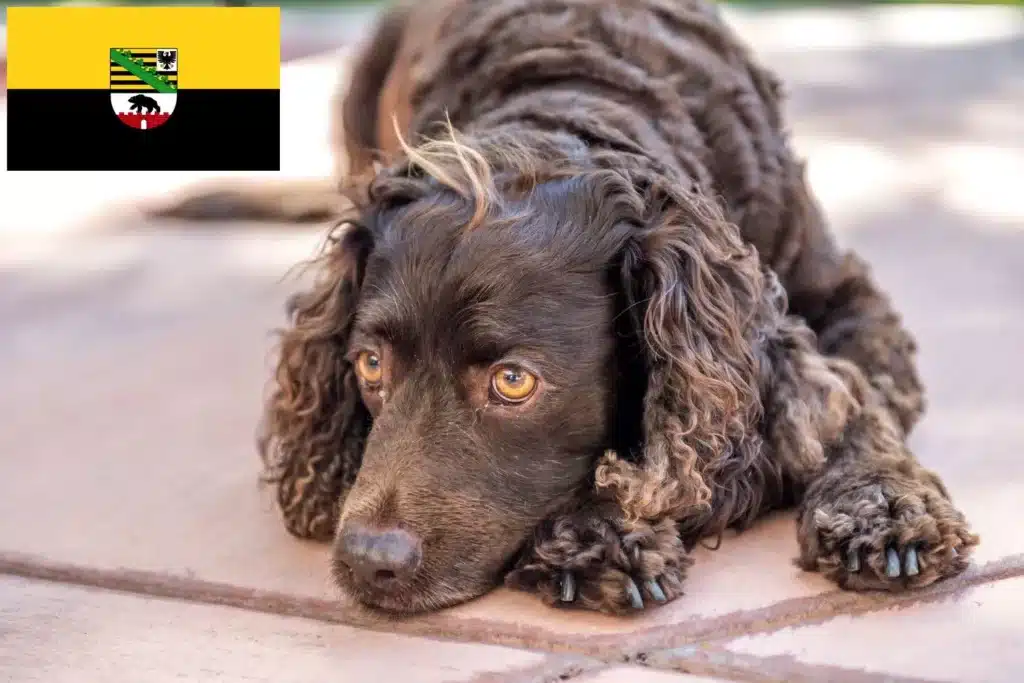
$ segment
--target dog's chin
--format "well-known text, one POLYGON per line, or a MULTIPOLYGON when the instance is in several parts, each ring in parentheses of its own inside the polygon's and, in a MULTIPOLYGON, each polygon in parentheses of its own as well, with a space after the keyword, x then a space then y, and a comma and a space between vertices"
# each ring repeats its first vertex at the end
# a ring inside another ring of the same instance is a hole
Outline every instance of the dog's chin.
POLYGON ((448 581, 442 584, 425 577, 418 577, 416 581, 384 591, 373 587, 362 581, 341 563, 335 562, 332 571, 334 583, 344 600, 369 616, 394 620, 431 612, 458 605, 482 596, 496 586, 499 581, 480 581, 465 585, 451 585, 448 581))

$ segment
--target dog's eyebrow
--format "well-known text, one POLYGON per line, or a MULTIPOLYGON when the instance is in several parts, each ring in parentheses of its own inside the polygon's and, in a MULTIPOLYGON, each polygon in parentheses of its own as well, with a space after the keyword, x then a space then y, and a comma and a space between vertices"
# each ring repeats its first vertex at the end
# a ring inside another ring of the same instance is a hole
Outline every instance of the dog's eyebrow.
POLYGON ((404 310, 401 300, 393 291, 388 291, 377 286, 368 286, 367 296, 358 311, 353 329, 353 334, 359 333, 365 336, 372 336, 392 341, 408 336, 410 328, 414 329, 415 315, 410 315, 411 311, 404 310))
POLYGON ((512 352, 522 352, 529 353, 551 347, 564 347, 564 335, 567 330, 564 320, 546 320, 535 315, 527 314, 520 316, 506 310, 475 310, 471 307, 467 315, 457 322, 458 333, 472 354, 496 360, 512 352))
POLYGON ((408 343, 417 337, 417 327, 414 320, 381 312, 375 313, 359 317, 352 331, 353 336, 357 335, 362 339, 371 338, 384 340, 392 344, 408 343))
POLYGON ((349 338, 347 346, 349 350, 356 350, 365 348, 372 345, 380 336, 369 331, 357 328, 354 328, 349 338))

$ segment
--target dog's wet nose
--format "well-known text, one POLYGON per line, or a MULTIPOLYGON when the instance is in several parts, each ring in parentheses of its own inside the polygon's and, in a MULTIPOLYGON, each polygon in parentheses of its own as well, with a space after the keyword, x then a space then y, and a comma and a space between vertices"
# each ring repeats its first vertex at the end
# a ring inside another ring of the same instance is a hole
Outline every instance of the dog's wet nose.
POLYGON ((383 587, 410 578, 418 568, 422 554, 420 539, 406 530, 399 528, 376 529, 352 522, 347 522, 342 529, 336 549, 340 559, 362 580, 376 587, 383 587))

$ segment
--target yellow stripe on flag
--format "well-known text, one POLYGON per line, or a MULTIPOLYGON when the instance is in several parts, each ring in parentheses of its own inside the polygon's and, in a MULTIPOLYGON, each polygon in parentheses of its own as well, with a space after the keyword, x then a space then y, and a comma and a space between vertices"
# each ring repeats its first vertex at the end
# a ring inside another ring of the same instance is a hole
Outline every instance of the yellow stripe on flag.
POLYGON ((8 7, 7 12, 7 89, 110 89, 110 49, 137 46, 157 46, 178 49, 178 86, 183 89, 280 89, 280 10, 276 7, 8 7))

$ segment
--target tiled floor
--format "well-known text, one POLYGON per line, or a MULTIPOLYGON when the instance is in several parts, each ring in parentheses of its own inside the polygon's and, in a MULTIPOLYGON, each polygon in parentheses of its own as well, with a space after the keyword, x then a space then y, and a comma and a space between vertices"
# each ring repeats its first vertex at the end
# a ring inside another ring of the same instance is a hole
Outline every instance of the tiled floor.
POLYGON ((320 680, 357 683, 380 680, 425 683, 467 681, 482 673, 508 673, 539 668, 544 654, 497 646, 447 642, 375 632, 299 618, 274 616, 234 609, 117 594, 86 588, 12 578, 0 580, 0 595, 7 637, 0 640, 0 663, 11 662, 0 670, 14 681, 36 681, 48 683, 80 683, 84 680, 117 683, 212 680, 296 683, 320 680))
MULTIPOLYGON (((713 552, 701 549, 685 598, 638 619, 617 619, 544 608, 533 597, 502 590, 450 611, 393 625, 367 623, 332 599, 323 547, 296 541, 284 532, 259 482, 252 438, 268 364, 269 330, 282 322, 282 300, 295 284, 281 276, 316 245, 318 232, 231 225, 214 232, 143 227, 125 202, 160 194, 196 177, 188 174, 0 174, 0 552, 0 645, 0 681, 275 681, 574 681, 592 683, 875 681, 1018 682, 1024 677, 1024 529, 1015 523, 1024 489, 1024 366, 1018 361, 1024 345, 1024 117, 1024 27, 1019 16, 996 10, 732 13, 738 26, 790 83, 794 136, 840 238, 868 255, 919 338, 932 406, 912 441, 923 460, 941 473, 983 537, 976 565, 963 578, 904 597, 846 594, 791 564, 796 548, 791 517, 779 514, 713 552), (61 201, 39 204, 60 186, 61 201)), ((285 175, 326 172, 324 102, 337 78, 338 55, 284 67, 285 175)))

